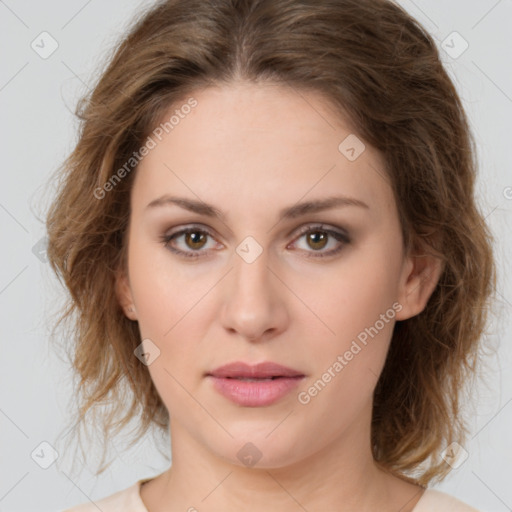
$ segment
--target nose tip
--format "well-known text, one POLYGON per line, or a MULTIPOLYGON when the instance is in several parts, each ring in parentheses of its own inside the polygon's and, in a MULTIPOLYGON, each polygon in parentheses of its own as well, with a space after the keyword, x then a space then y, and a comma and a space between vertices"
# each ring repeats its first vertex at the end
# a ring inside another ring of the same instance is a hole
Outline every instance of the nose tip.
POLYGON ((239 266, 233 275, 225 295, 225 302, 223 306, 222 321, 225 327, 233 333, 237 333, 247 341, 252 343, 267 340, 283 329, 287 321, 287 314, 283 299, 276 288, 278 284, 273 281, 270 271, 266 263, 266 255, 262 255, 251 263, 241 261, 239 266))

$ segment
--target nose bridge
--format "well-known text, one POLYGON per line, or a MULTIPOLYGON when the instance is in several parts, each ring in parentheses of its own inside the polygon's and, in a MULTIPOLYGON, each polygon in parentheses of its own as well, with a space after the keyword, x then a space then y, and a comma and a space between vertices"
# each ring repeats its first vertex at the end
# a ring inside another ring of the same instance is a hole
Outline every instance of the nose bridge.
POLYGON ((250 339, 257 339, 269 330, 280 330, 286 317, 284 305, 269 267, 269 253, 261 247, 258 249, 250 239, 245 246, 243 241, 237 248, 237 254, 234 255, 235 263, 227 293, 225 297, 223 320, 224 325, 228 329, 237 331, 241 335, 250 339))
POLYGON ((259 254, 255 254, 255 249, 248 245, 239 245, 236 258, 240 261, 236 261, 234 272, 235 287, 236 287, 235 293, 241 294, 241 297, 258 299, 268 294, 268 289, 271 285, 269 277, 270 271, 268 267, 268 251, 262 249, 259 254), (247 257, 244 254, 240 255, 241 252, 247 249, 248 246, 247 257))

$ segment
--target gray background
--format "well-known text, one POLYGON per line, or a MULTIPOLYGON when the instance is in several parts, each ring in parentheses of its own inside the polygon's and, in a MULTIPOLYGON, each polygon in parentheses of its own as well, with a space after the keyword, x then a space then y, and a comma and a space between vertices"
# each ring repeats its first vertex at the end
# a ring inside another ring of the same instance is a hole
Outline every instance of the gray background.
MULTIPOLYGON (((58 462, 45 469, 39 466, 52 455, 44 441, 60 449, 65 422, 69 421, 68 402, 71 398, 69 369, 50 347, 48 339, 55 299, 62 293, 44 258, 44 248, 37 245, 45 234, 43 222, 45 182, 76 142, 76 123, 72 114, 78 98, 87 90, 98 67, 139 7, 152 3, 147 1, 51 0, 45 2, 0 0, 0 38, 3 58, 0 70, 0 100, 3 149, 1 166, 0 213, 2 261, 0 268, 1 353, 0 366, 0 511, 51 511, 105 496, 164 470, 168 465, 148 437, 130 450, 124 450, 119 440, 115 464, 98 479, 85 467, 80 476, 72 476, 64 464, 66 453, 59 453, 58 462), (39 34, 46 30, 59 45, 55 52, 43 59, 30 45, 34 40, 40 53, 51 49, 51 39, 39 34), (42 49, 41 36, 46 38, 42 49)), ((512 511, 512 345, 510 341, 512 294, 510 276, 512 189, 510 119, 512 112, 511 32, 512 0, 401 0, 401 4, 429 30, 441 46, 441 53, 465 103, 477 140, 481 167, 478 185, 480 204, 496 238, 496 253, 499 265, 498 318, 491 323, 485 341, 489 349, 485 375, 468 404, 473 412, 470 439, 465 447, 470 457, 438 487, 484 511, 512 511)))

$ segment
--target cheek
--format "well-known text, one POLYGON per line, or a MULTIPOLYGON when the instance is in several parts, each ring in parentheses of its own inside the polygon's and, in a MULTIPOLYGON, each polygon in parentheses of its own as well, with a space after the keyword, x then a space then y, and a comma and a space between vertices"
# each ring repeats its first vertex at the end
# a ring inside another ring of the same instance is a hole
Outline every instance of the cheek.
POLYGON ((164 340, 173 337, 176 330, 198 303, 200 298, 208 289, 208 282, 213 279, 207 277, 198 279, 192 277, 193 268, 187 273, 182 265, 173 263, 173 258, 170 252, 156 242, 142 240, 137 243, 134 236, 134 243, 130 247, 130 281, 138 316, 138 321, 142 336, 164 340))
POLYGON ((140 332, 143 339, 150 338, 158 348, 160 354, 148 367, 151 378, 166 408, 179 416, 190 414, 200 416, 202 412, 199 407, 193 414, 195 403, 188 393, 194 394, 201 372, 206 369, 201 367, 200 348, 201 340, 205 338, 204 329, 201 323, 200 306, 197 298, 179 292, 180 287, 165 286, 162 281, 154 282, 154 286, 148 286, 152 280, 142 280, 138 295, 140 304, 138 311, 140 332))
POLYGON ((142 339, 148 338, 154 342, 160 351, 159 357, 150 365, 149 370, 159 392, 173 388, 180 390, 173 378, 184 384, 190 380, 190 368, 195 368, 199 371, 197 357, 201 340, 205 338, 206 321, 203 308, 208 305, 207 300, 201 300, 215 284, 216 275, 193 276, 199 267, 190 266, 187 270, 183 265, 174 264, 170 252, 155 242, 147 241, 136 243, 133 236, 134 243, 130 247, 129 259, 130 263, 130 282, 136 307, 139 327, 142 339))
POLYGON ((329 400, 351 404, 356 407, 370 398, 385 361, 397 313, 402 307, 396 302, 398 273, 397 256, 390 254, 385 245, 359 251, 339 265, 336 271, 319 278, 316 292, 307 296, 304 301, 310 301, 312 308, 329 329, 322 329, 322 335, 318 335, 319 331, 304 323, 304 328, 310 332, 307 338, 315 341, 309 345, 309 352, 315 354, 312 377, 307 384, 315 386, 309 391, 303 388, 307 393, 305 400, 318 396, 314 400, 328 407, 329 400))
POLYGON ((392 294, 383 291, 387 284, 385 280, 379 281, 376 275, 352 273, 345 283, 345 287, 325 302, 324 314, 327 319, 327 308, 330 314, 329 325, 336 335, 316 337, 315 344, 310 344, 309 350, 312 372, 297 396, 297 401, 304 410, 304 414, 314 417, 323 418, 330 426, 325 430, 325 435, 335 437, 343 425, 347 425, 364 410, 372 399, 374 390, 385 363, 393 330, 397 308, 393 308, 392 294))
POLYGON ((294 290, 318 317, 326 327, 325 331, 331 339, 349 340, 355 337, 366 328, 374 325, 392 306, 397 296, 398 269, 397 265, 389 263, 391 257, 383 251, 368 251, 354 253, 330 269, 316 275, 313 284, 312 279, 298 278, 294 290))

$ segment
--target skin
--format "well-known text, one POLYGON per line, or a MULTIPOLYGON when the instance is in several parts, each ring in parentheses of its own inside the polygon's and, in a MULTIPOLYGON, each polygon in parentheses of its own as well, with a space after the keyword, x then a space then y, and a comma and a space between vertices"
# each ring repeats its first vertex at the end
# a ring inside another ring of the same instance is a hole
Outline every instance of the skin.
POLYGON ((355 161, 349 161, 337 146, 355 130, 331 108, 321 96, 276 85, 238 82, 226 86, 205 89, 192 94, 199 104, 145 156, 137 171, 131 194, 127 272, 118 276, 117 294, 127 316, 139 323, 141 339, 150 339, 161 353, 147 368, 170 415, 172 467, 141 487, 141 498, 149 511, 289 511, 348 510, 412 511, 424 490, 377 467, 370 451, 371 398, 385 360, 395 321, 410 318, 423 310, 437 282, 441 269, 437 258, 405 254, 396 204, 380 155, 370 144, 355 161), (298 370, 306 375, 298 389, 267 407, 240 407, 216 392, 203 374, 233 360, 254 363, 270 360, 298 370), (396 301, 402 308, 308 404, 300 404, 297 395, 312 386, 364 330, 373 325, 396 301), (279 210, 297 203, 342 194, 365 202, 369 207, 343 206, 278 222, 279 210), (226 215, 223 220, 188 211, 175 205, 147 208, 147 204, 166 193, 212 204, 226 215), (196 259, 173 254, 160 237, 193 224, 212 233, 199 241, 181 236, 172 242, 177 249, 203 254, 196 259), (299 233, 300 228, 323 223, 327 229, 349 232, 350 243, 339 242, 330 235, 325 246, 299 233), (255 239, 263 251, 251 264, 240 257, 235 250, 248 235, 255 239), (248 441, 257 447, 262 456, 254 467, 246 467, 236 455, 248 441), (340 253, 322 258, 317 255, 340 247, 340 253))

